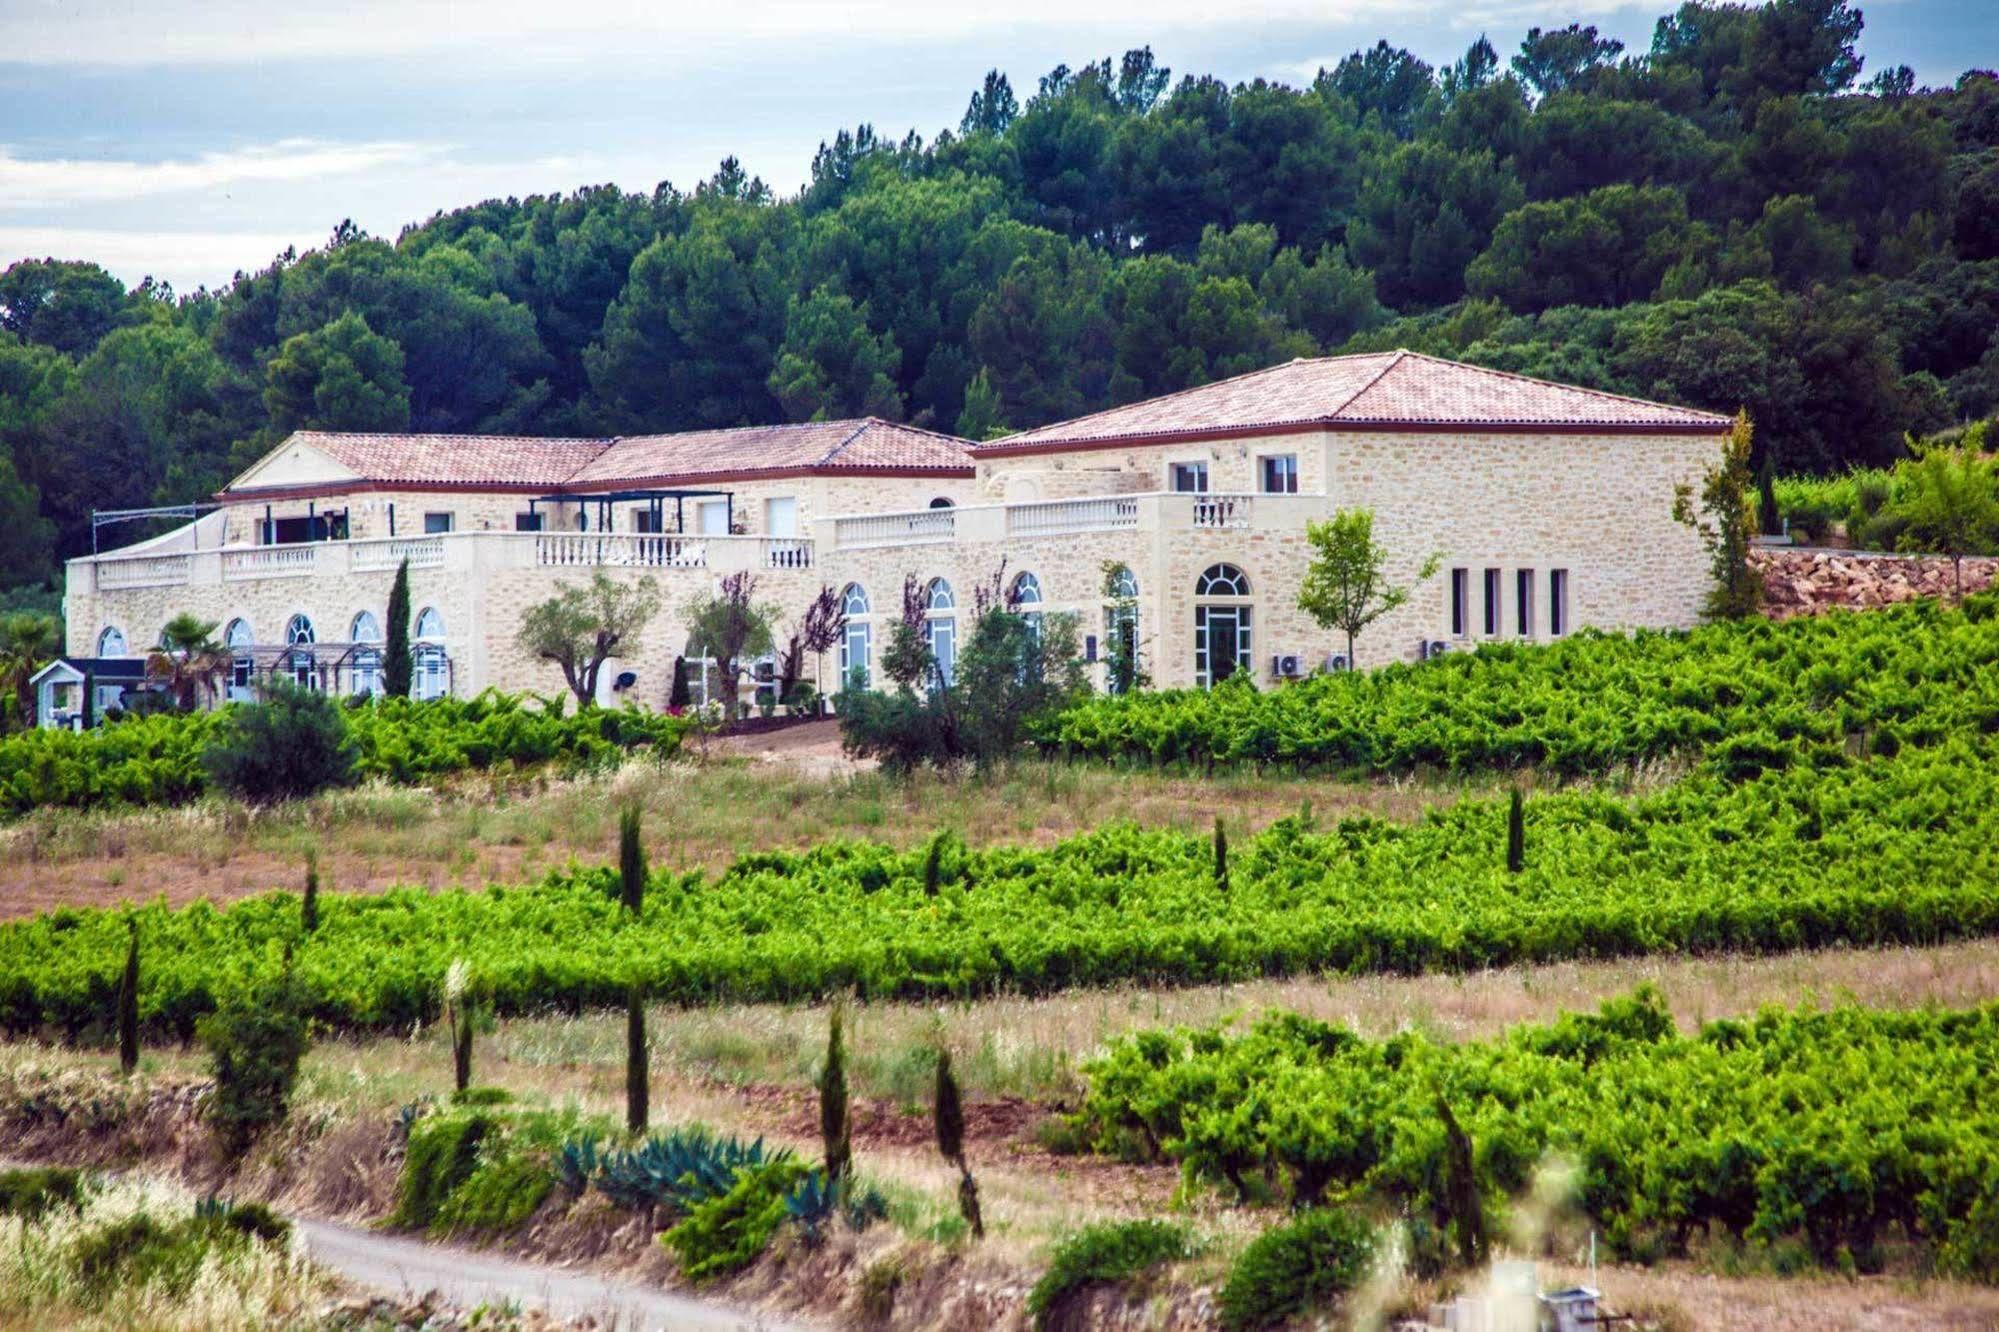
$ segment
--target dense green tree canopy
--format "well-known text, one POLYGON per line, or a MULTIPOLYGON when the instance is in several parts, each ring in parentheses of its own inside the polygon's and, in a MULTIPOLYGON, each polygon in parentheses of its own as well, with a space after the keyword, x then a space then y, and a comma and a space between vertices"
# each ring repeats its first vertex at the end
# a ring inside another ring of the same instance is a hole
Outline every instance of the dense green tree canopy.
POLYGON ((1851 0, 1687 1, 1659 19, 1649 50, 1628 52, 1585 25, 1535 27, 1514 52, 1481 38, 1439 70, 1385 39, 1336 61, 1305 87, 1167 71, 1144 47, 1017 80, 995 69, 970 93, 962 121, 929 141, 854 125, 831 134, 797 197, 781 198, 734 157, 690 190, 601 187, 461 207, 380 239, 342 222, 324 246, 186 296, 149 282, 129 290, 84 256, 22 258, 0 277, 0 594, 47 586, 59 558, 88 548, 90 509, 198 499, 297 426, 551 433, 666 430, 869 412, 981 437, 1303 356, 1404 345, 1528 373, 1755 416, 1758 453, 1782 471, 1894 460, 1905 436, 1999 412, 1999 76, 1974 70, 1949 88, 1919 89, 1906 70, 1865 70, 1851 0))

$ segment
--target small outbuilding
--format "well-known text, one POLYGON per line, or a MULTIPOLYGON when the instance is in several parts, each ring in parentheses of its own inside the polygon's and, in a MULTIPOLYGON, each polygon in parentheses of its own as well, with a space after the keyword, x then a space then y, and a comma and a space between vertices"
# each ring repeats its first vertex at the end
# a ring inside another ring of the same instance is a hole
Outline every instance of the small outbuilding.
POLYGON ((147 679, 145 659, 136 657, 59 657, 31 676, 37 726, 83 730, 98 724, 108 709, 124 707, 127 694, 143 687, 147 679))

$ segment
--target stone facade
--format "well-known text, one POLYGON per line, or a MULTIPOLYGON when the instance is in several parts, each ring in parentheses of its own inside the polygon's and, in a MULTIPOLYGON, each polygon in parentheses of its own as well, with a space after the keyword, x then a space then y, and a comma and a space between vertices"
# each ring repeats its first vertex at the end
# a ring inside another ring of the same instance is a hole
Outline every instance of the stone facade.
MULTIPOLYGON (((904 576, 950 582, 961 648, 978 586, 1033 574, 1046 612, 1078 614, 1081 635, 1104 635, 1106 566, 1122 563, 1135 576, 1141 661, 1157 685, 1194 684, 1201 608, 1248 609, 1248 658, 1261 685, 1273 681, 1272 657, 1295 654, 1309 672, 1346 644, 1297 610, 1297 593, 1311 558, 1305 526, 1343 507, 1370 506, 1396 582, 1409 584, 1428 555, 1439 556, 1439 572, 1359 639, 1358 666, 1414 659, 1432 641, 1470 647, 1485 638, 1487 570, 1496 572, 1498 639, 1543 638, 1556 631, 1551 600, 1566 585, 1564 629, 1691 626, 1708 583, 1696 536, 1669 517, 1676 485, 1695 485, 1718 454, 1718 435, 1316 429, 1210 441, 980 457, 976 479, 818 475, 729 483, 745 536, 635 536, 628 505, 607 534, 578 534, 569 500, 540 535, 513 531, 527 494, 370 489, 313 501, 314 511, 347 510, 349 540, 256 547, 263 503, 234 505, 164 540, 70 564, 66 608, 70 652, 91 653, 104 626, 115 625, 139 652, 176 611, 250 623, 257 643, 278 643, 290 616, 309 616, 321 641, 344 641, 358 611, 383 615, 396 562, 410 555, 414 608, 434 607, 443 619, 453 692, 561 688, 558 672, 522 656, 513 639, 525 610, 600 566, 617 579, 655 578, 666 610, 617 664, 639 676, 628 697, 651 707, 664 704, 673 656, 689 649, 682 610, 731 571, 755 572, 759 595, 794 620, 822 587, 864 589, 876 658, 899 611, 904 576), (1261 458, 1294 457, 1298 493, 1263 494, 1261 458), (799 537, 766 539, 767 500, 795 498, 799 537), (1240 571, 1247 595, 1196 596, 1205 570, 1223 564, 1240 571), (1168 493, 1173 463, 1205 464, 1207 495, 1168 493), (450 536, 423 536, 424 512, 453 512, 450 536), (1454 618, 1453 570, 1463 570, 1463 604, 1454 618), (396 540, 388 540, 389 504, 396 512, 396 540)), ((271 504, 272 518, 304 516, 306 500, 271 504)))

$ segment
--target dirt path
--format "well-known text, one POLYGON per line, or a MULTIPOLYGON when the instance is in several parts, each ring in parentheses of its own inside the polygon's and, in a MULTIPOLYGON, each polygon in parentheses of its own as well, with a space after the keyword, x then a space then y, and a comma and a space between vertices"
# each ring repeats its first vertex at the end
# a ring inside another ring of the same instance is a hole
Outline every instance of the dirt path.
POLYGON ((293 1217, 313 1260, 353 1283, 389 1293, 419 1294, 435 1289, 453 1304, 466 1309, 505 1304, 540 1308, 564 1320, 592 1316, 600 1326, 643 1332, 734 1332, 751 1329, 785 1332, 806 1326, 719 1306, 673 1293, 584 1272, 574 1272, 482 1251, 386 1235, 306 1217, 293 1217))
POLYGON ((871 770, 877 766, 874 759, 854 759, 844 753, 837 719, 826 719, 764 732, 724 736, 709 742, 717 751, 735 754, 760 762, 779 764, 807 776, 833 777, 871 770))

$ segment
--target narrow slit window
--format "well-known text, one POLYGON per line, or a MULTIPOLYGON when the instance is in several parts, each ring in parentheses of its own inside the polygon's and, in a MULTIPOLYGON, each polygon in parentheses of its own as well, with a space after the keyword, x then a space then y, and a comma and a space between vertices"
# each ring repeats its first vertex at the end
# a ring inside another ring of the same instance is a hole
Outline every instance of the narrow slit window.
POLYGON ((1566 569, 1549 570, 1549 627, 1551 636, 1561 636, 1569 631, 1570 621, 1569 602, 1569 575, 1566 569))
POLYGON ((1522 637, 1532 637, 1534 633, 1534 571, 1530 569, 1519 569, 1516 576, 1516 610, 1518 635, 1522 637))
POLYGON ((1451 570, 1451 633, 1453 637, 1464 637, 1468 631, 1469 571, 1462 567, 1451 570))
POLYGON ((1483 586, 1483 629, 1486 636, 1496 636, 1501 632, 1502 618, 1501 596, 1502 590, 1502 571, 1495 568, 1484 569, 1483 586))

